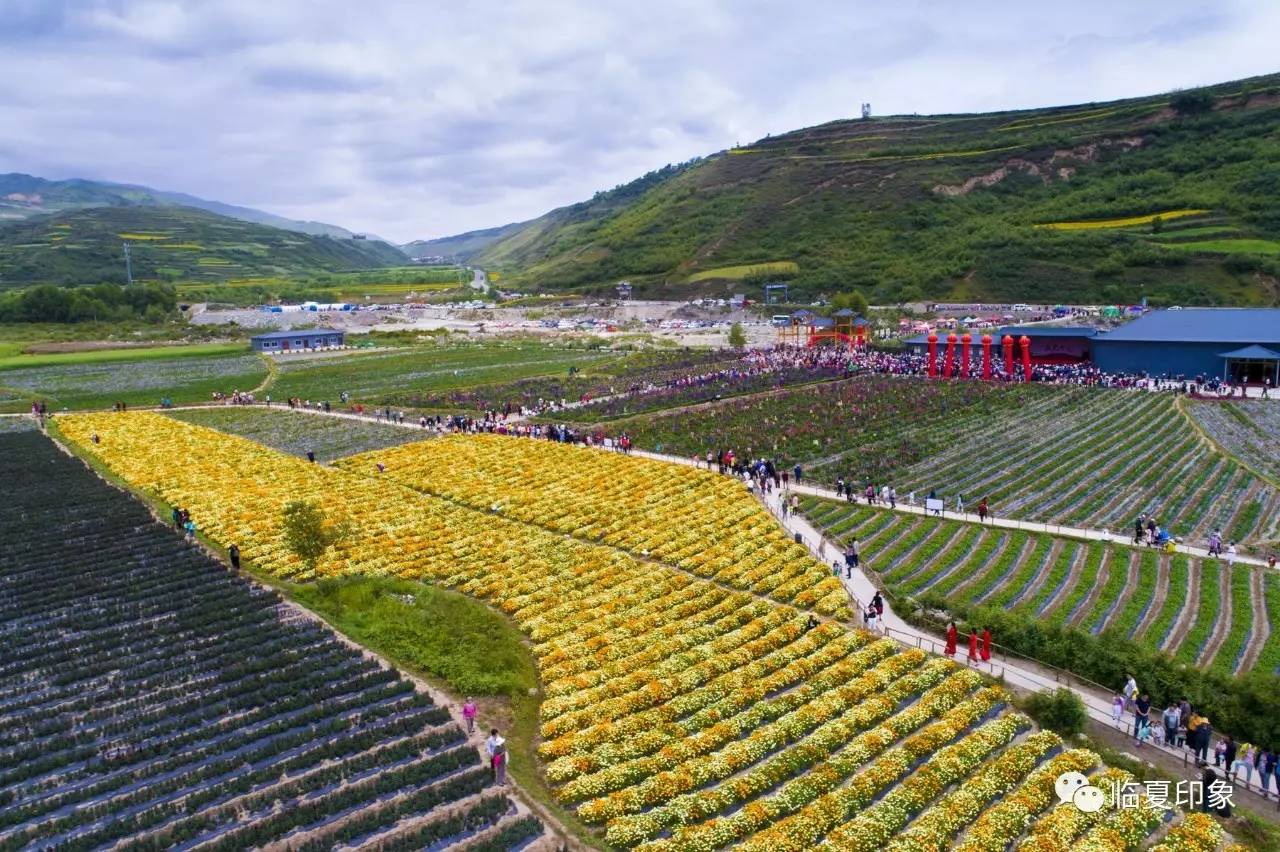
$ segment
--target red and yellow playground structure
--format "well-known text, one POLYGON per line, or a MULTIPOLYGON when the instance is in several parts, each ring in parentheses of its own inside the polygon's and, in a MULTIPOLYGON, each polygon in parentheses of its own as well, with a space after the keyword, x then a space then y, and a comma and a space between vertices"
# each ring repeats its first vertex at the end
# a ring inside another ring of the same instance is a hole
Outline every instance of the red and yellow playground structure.
POLYGON ((870 323, 850 309, 837 310, 831 317, 822 317, 804 309, 790 316, 790 323, 779 326, 777 344, 784 345, 813 347, 823 345, 844 346, 851 350, 865 347, 869 344, 870 323))

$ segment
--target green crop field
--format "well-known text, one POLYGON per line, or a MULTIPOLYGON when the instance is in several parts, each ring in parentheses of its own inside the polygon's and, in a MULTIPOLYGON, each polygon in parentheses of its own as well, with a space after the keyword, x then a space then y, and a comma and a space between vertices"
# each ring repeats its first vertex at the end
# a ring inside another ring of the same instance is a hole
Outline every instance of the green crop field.
POLYGON ((14 344, 11 349, 0 349, 0 371, 28 367, 51 367, 123 361, 133 362, 185 358, 196 358, 249 352, 249 347, 243 343, 209 343, 199 344, 145 347, 131 347, 92 349, 63 353, 19 354, 21 344, 14 344))
POLYGON ((121 401, 129 405, 158 405, 165 396, 177 404, 208 401, 214 392, 250 391, 267 378, 267 367, 259 356, 247 352, 242 344, 222 354, 177 354, 156 349, 154 355, 137 357, 89 357, 108 353, 75 353, 65 356, 16 356, 5 361, 34 358, 44 361, 42 366, 8 366, 0 371, 0 411, 17 412, 28 410, 33 399, 45 401, 51 410, 110 407, 114 402, 121 401))
POLYGON ((1242 239, 1233 239, 1200 240, 1183 242, 1173 242, 1161 243, 1169 248, 1187 251, 1229 254, 1260 254, 1269 255, 1280 254, 1280 241, 1259 239, 1242 239))
POLYGON ((268 389, 275 400, 289 397, 336 402, 343 391, 347 392, 353 402, 378 403, 389 397, 413 393, 426 393, 514 378, 566 373, 570 367, 584 367, 615 356, 587 350, 558 348, 532 343, 518 346, 483 346, 448 348, 416 347, 365 353, 358 352, 331 358, 319 359, 279 360, 278 374, 268 389))

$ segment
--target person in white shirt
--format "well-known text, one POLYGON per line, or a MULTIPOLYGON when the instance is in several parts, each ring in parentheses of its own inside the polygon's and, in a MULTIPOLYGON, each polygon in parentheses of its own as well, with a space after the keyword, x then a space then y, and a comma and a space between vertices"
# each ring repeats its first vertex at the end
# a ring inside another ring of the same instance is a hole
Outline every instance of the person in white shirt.
POLYGON ((494 775, 494 781, 496 785, 505 786, 505 779, 507 755, 505 740, 498 734, 498 730, 494 728, 485 743, 486 749, 494 775))

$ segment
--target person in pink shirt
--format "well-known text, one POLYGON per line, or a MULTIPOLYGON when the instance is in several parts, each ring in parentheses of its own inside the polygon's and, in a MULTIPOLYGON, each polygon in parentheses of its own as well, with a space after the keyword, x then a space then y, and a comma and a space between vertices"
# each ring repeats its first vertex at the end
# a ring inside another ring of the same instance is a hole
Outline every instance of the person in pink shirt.
POLYGON ((462 708, 464 718, 467 724, 468 734, 474 733, 475 721, 477 713, 477 706, 472 698, 468 697, 462 708))

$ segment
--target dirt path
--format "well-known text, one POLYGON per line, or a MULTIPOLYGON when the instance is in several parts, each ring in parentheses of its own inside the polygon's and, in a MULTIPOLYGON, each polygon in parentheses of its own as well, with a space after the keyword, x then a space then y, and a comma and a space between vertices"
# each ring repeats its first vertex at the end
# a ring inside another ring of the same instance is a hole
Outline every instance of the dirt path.
POLYGON ((1246 673, 1252 670, 1272 630, 1269 620, 1265 599, 1265 577, 1262 569, 1252 569, 1250 579, 1250 593, 1252 609, 1252 621, 1250 637, 1240 661, 1239 666, 1235 668, 1235 673, 1246 673))
POLYGON ((1010 601, 1009 606, 1015 606, 1026 600, 1034 598, 1046 581, 1051 568, 1061 556, 1062 551, 1067 543, 1064 539, 1055 538, 1044 563, 1043 570, 1040 570, 1027 587, 1015 600, 1010 601))
POLYGON ((1075 612, 1068 615, 1070 625, 1083 627, 1088 632, 1089 626, 1082 623, 1093 611, 1105 586, 1105 579, 1112 568, 1114 552, 1111 548, 1104 548, 1102 558, 1098 568, 1097 574, 1090 589, 1083 600, 1079 604, 1075 612))
MULTIPOLYGON (((1013 535, 1003 536, 995 550, 983 565, 975 566, 971 575, 953 587, 949 596, 959 594, 968 589, 983 576, 990 565, 997 563, 1003 558, 1008 550, 1013 544, 1013 535)), ((1022 546, 1015 562, 1023 558, 1032 541, 1031 537, 1027 537, 1022 546)))
POLYGON ((1188 568, 1189 587, 1187 597, 1182 611, 1175 622, 1167 641, 1161 646, 1161 650, 1167 651, 1171 653, 1177 649, 1192 626, 1199 610, 1201 574, 1202 570, 1201 563, 1197 561, 1189 561, 1188 568))
POLYGON ((1140 565, 1141 561, 1139 552, 1130 550, 1128 562, 1126 582, 1109 614, 1105 618, 1099 629, 1099 633, 1107 629, 1124 609, 1131 598, 1135 594, 1140 574, 1140 565))
POLYGON ((1157 563, 1157 580, 1152 601, 1146 612, 1135 627, 1131 639, 1141 639, 1158 616, 1167 598, 1170 584, 1170 557, 1162 554, 1157 563))
POLYGON ((1225 567, 1218 572, 1219 582, 1219 596, 1220 602, 1218 615, 1215 621, 1213 630, 1205 644, 1204 648, 1197 660, 1197 666, 1206 667, 1214 658, 1220 649, 1230 631, 1233 615, 1233 606, 1231 582, 1233 570, 1225 567))
POLYGON ((1052 615, 1057 608, 1070 593, 1079 581, 1085 563, 1088 557, 1088 547, 1081 544, 1078 554, 1069 569, 1061 588, 1046 602, 1040 614, 1044 616, 1052 615))

